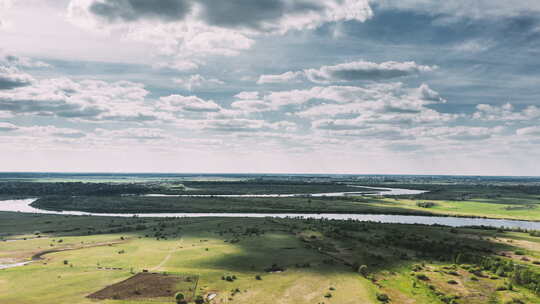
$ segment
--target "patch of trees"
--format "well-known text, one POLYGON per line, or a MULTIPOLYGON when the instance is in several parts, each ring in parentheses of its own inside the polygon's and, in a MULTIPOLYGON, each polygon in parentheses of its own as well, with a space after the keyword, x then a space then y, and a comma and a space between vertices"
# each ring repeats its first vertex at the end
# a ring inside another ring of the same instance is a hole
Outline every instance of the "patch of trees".
POLYGON ((473 268, 468 271, 474 274, 481 276, 481 270, 488 271, 502 277, 508 277, 511 283, 522 286, 540 295, 540 272, 537 270, 521 264, 517 264, 512 261, 498 257, 473 255, 469 253, 459 253, 455 259, 456 264, 461 264, 465 263, 477 265, 480 268, 473 268))

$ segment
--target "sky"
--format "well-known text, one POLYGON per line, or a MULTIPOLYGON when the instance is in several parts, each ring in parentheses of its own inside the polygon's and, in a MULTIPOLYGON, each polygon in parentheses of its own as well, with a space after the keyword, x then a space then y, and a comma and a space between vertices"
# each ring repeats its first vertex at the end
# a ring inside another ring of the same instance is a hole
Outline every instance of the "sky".
POLYGON ((540 176, 540 2, 535 0, 456 0, 444 2, 429 0, 0 0, 0 171, 117 172, 296 173, 511 175, 540 176))

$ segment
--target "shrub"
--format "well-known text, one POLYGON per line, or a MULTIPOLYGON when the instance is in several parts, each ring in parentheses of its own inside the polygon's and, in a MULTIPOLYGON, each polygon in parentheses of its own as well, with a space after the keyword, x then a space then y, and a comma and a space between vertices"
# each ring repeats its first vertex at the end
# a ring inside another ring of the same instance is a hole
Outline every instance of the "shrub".
POLYGON ((383 293, 377 293, 376 297, 378 301, 385 303, 389 302, 390 300, 389 296, 387 294, 383 293))
POLYGON ((432 202, 418 202, 415 204, 419 207, 424 208, 430 208, 436 206, 436 204, 432 202))
POLYGON ((446 282, 449 284, 454 285, 458 284, 458 282, 454 280, 450 280, 446 282))

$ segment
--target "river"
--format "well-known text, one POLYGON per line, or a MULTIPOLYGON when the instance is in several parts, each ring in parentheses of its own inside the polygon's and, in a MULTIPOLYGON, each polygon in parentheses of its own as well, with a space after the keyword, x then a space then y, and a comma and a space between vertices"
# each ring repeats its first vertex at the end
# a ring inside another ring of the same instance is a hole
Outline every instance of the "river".
POLYGON ((369 214, 341 214, 325 213, 321 214, 313 213, 209 213, 143 213, 139 214, 127 213, 95 213, 75 211, 51 211, 38 209, 29 205, 37 199, 21 199, 17 200, 8 200, 0 201, 0 211, 31 213, 68 215, 89 216, 143 217, 255 217, 260 218, 265 217, 288 218, 299 217, 317 219, 353 220, 362 221, 369 221, 385 223, 420 224, 432 225, 435 224, 455 227, 472 226, 485 226, 501 228, 516 228, 540 230, 540 222, 499 219, 472 218, 441 216, 423 216, 401 215, 369 214))

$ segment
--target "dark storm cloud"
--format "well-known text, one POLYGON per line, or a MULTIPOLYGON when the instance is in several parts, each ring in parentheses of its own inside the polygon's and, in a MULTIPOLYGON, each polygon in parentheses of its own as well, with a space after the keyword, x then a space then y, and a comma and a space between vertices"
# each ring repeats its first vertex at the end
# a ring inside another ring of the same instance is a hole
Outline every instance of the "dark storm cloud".
POLYGON ((120 21, 136 21, 142 19, 158 19, 164 21, 174 21, 183 19, 190 10, 191 8, 191 1, 185 0, 104 0, 106 1, 92 3, 89 10, 94 14, 104 18, 111 22, 120 21))
POLYGON ((204 0, 106 0, 104 1, 94 1, 89 8, 92 13, 111 22, 121 21, 128 22, 146 19, 158 19, 162 21, 176 21, 181 20, 190 12, 193 5, 199 5, 201 12, 200 18, 210 25, 233 28, 243 27, 247 28, 260 29, 266 26, 271 28, 272 22, 277 21, 286 14, 293 14, 311 11, 319 11, 323 8, 316 4, 303 1, 293 0, 204 0))

